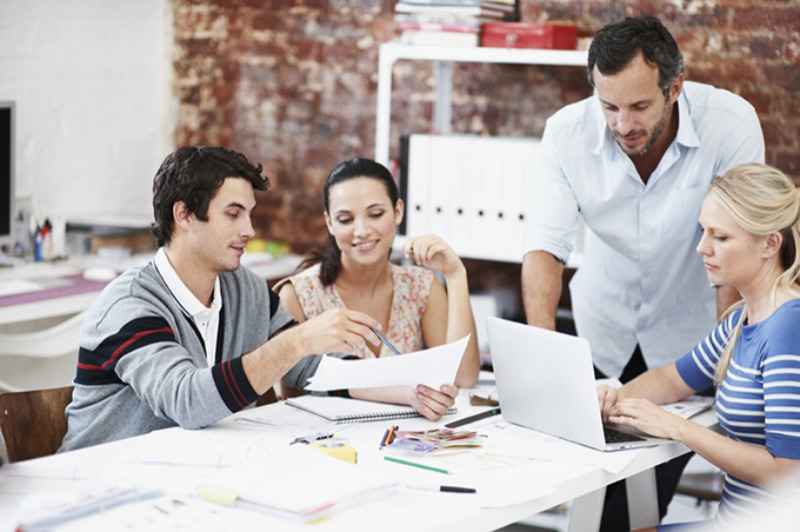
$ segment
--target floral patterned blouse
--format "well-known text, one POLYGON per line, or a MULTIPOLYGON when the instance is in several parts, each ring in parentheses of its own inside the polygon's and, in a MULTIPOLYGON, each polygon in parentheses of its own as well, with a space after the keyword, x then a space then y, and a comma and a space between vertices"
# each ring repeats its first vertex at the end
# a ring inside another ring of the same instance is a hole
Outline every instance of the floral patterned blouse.
MULTIPOLYGON (((416 266, 400 266, 390 263, 394 287, 388 330, 383 336, 402 353, 418 351, 424 348, 421 324, 421 319, 427 307, 434 275, 432 271, 416 266)), ((319 278, 319 265, 317 264, 289 278, 294 288, 306 319, 316 316, 327 310, 338 308, 346 308, 334 285, 324 287, 319 278)), ((383 344, 379 356, 391 356, 394 354, 383 344)))

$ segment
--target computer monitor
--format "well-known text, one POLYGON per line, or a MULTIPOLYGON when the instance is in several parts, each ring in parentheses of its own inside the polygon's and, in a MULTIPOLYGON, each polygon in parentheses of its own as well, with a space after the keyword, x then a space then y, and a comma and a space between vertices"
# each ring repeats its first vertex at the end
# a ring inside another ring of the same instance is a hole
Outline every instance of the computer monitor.
POLYGON ((5 253, 10 255, 13 251, 14 242, 13 233, 15 210, 14 169, 14 114, 15 108, 13 102, 0 102, 0 258, 5 253))

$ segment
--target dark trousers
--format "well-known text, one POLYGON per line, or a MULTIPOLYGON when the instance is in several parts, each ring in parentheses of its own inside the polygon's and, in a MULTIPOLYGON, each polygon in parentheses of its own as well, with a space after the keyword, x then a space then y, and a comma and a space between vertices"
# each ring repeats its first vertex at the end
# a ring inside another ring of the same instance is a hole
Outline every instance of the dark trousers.
MULTIPOLYGON (((604 507, 601 519, 600 532, 624 532, 630 530, 626 488, 624 480, 607 486, 604 507)), ((660 520, 665 516, 669 504, 675 492, 682 472, 693 453, 689 453, 671 460, 656 467, 656 480, 660 520)), ((624 384, 648 370, 638 345, 618 380, 624 384)), ((595 378, 607 378, 604 374, 595 367, 595 378)))

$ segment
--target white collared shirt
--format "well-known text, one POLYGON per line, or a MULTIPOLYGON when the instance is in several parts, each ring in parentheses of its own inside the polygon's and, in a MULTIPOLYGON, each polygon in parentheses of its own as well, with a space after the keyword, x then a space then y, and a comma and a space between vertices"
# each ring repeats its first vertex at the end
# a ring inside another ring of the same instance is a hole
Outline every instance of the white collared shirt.
POLYGON ((700 238, 698 219, 702 202, 712 179, 740 162, 764 162, 764 141, 757 115, 749 103, 734 94, 706 85, 686 81, 678 101, 679 126, 676 136, 645 186, 629 157, 614 140, 596 96, 565 107, 548 120, 542 140, 538 169, 535 178, 525 245, 527 251, 544 250, 565 261, 571 252, 579 213, 593 232, 580 267, 570 285, 572 307, 578 334, 590 340, 595 365, 608 376, 619 376, 638 342, 649 369, 677 360, 716 326, 716 293, 707 280, 703 262, 695 250, 700 238))
POLYGON ((219 324, 219 318, 222 306, 219 277, 215 279, 211 308, 207 307, 197 299, 182 281, 172 266, 163 247, 158 249, 154 259, 156 267, 172 294, 187 316, 191 318, 201 335, 205 346, 206 356, 209 366, 215 365, 219 324))

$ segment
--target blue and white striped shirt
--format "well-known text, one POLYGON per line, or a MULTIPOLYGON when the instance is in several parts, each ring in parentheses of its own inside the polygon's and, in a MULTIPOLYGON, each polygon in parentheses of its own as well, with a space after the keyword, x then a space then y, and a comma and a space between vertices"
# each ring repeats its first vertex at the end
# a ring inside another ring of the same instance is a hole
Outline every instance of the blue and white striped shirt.
MULTIPOLYGON (((716 394, 716 410, 720 425, 731 439, 766 448, 773 456, 800 460, 800 298, 784 304, 766 319, 752 325, 744 325, 735 347, 728 370, 716 394)), ((741 313, 739 309, 722 323, 701 343, 676 363, 679 374, 688 385, 696 390, 707 389, 712 383, 715 366, 741 313)), ((723 525, 734 525, 749 514, 767 505, 765 490, 731 475, 726 475, 718 518, 723 525)))

